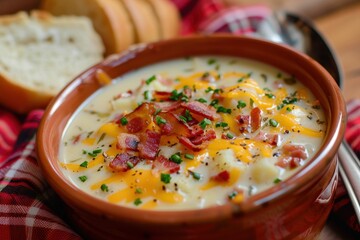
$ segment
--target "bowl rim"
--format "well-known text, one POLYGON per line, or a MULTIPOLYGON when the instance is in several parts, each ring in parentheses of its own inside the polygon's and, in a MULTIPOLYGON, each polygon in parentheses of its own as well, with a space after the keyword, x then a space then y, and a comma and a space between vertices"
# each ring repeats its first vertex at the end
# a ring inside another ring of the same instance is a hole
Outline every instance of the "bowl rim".
POLYGON ((286 194, 296 191, 304 184, 315 179, 319 173, 328 166, 332 159, 326 156, 335 156, 345 130, 346 113, 344 100, 337 85, 328 72, 310 57, 284 45, 244 36, 237 36, 225 34, 206 36, 192 36, 146 44, 140 44, 122 53, 110 56, 100 63, 83 72, 67 85, 51 102, 44 113, 37 135, 37 150, 39 158, 39 164, 46 179, 50 185, 70 207, 115 219, 123 219, 129 222, 139 222, 150 224, 160 223, 165 224, 175 224, 185 222, 205 222, 229 218, 233 215, 255 211, 263 205, 278 200, 286 194), (167 211, 161 210, 157 211, 132 208, 113 204, 87 194, 65 180, 59 171, 57 159, 48 160, 51 156, 45 150, 51 146, 47 143, 49 128, 52 119, 62 105, 62 101, 75 89, 79 87, 82 81, 90 76, 95 74, 95 70, 99 68, 105 70, 132 60, 147 51, 154 51, 171 47, 188 42, 195 42, 199 44, 209 41, 218 42, 226 41, 241 44, 245 44, 264 47, 269 47, 292 57, 294 61, 300 61, 304 67, 314 68, 319 78, 329 79, 327 89, 333 94, 331 112, 333 121, 329 124, 324 144, 318 153, 296 173, 279 184, 246 199, 245 203, 237 204, 229 203, 224 205, 208 207, 203 209, 177 210, 167 211), (328 136, 337 136, 332 138, 328 136))

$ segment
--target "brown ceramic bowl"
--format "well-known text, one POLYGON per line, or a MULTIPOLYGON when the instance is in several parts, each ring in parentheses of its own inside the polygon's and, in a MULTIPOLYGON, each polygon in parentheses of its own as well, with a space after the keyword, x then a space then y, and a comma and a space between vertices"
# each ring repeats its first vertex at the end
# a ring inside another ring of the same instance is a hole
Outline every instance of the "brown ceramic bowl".
POLYGON ((167 41, 140 46, 118 55, 113 56, 83 73, 68 85, 51 103, 47 109, 42 121, 37 137, 39 159, 44 175, 49 183, 66 204, 70 221, 83 236, 92 239, 223 239, 229 238, 244 239, 313 239, 318 236, 325 223, 332 206, 338 177, 336 153, 342 139, 345 127, 345 105, 339 89, 332 77, 316 62, 310 58, 286 47, 265 41, 243 37, 221 35, 217 36, 193 37, 167 41), (65 125, 79 105, 100 87, 95 78, 95 70, 101 69, 114 78, 132 70, 160 61, 192 55, 207 55, 205 54, 237 56, 248 58, 269 64, 293 74, 313 92, 321 102, 329 123, 324 143, 318 153, 295 175, 268 190, 250 197, 238 205, 230 204, 197 210, 175 211, 165 211, 143 210, 123 207, 106 202, 86 194, 73 185, 62 173, 59 163, 59 146, 65 125))

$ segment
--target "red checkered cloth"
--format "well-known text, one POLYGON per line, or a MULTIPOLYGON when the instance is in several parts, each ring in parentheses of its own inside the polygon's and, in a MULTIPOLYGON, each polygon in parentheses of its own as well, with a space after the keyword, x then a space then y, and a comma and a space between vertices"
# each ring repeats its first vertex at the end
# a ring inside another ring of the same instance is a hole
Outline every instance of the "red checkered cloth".
MULTIPOLYGON (((37 157, 34 149, 36 132, 44 110, 34 110, 24 119, 0 108, 0 230, 0 239, 6 240, 11 239, 82 239, 68 224, 61 212, 63 206, 62 202, 48 185, 44 179, 37 163, 37 157)), ((181 12, 183 20, 182 34, 189 34, 195 32, 200 32, 208 34, 218 32, 230 32, 236 34, 246 34, 256 32, 258 23, 272 12, 264 6, 255 6, 226 8, 221 0, 172 0, 181 12)), ((336 203, 333 211, 337 218, 346 223, 355 232, 360 232, 352 207, 344 187, 340 184, 338 189, 336 203)), ((353 101, 348 104, 349 120, 346 138, 359 156, 360 150, 360 101, 353 101)))

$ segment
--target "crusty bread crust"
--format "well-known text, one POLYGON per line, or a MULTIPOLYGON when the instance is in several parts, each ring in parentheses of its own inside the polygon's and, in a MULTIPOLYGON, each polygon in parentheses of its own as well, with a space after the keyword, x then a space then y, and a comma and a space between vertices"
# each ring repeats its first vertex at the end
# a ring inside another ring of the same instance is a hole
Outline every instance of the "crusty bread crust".
POLYGON ((136 43, 145 42, 151 42, 156 41, 161 39, 160 27, 157 19, 154 13, 150 4, 145 0, 120 0, 124 5, 131 16, 132 22, 135 28, 136 36, 136 43))
POLYGON ((55 15, 77 15, 89 17, 92 21, 95 29, 101 36, 105 46, 107 55, 119 52, 128 48, 131 44, 135 43, 135 33, 129 15, 122 5, 117 2, 119 0, 44 0, 41 6, 41 8, 55 15))
POLYGON ((161 32, 161 38, 164 39, 168 39, 173 38, 179 35, 180 29, 181 24, 180 15, 176 7, 168 0, 147 0, 150 4, 152 7, 154 12, 157 17, 160 26, 161 32))

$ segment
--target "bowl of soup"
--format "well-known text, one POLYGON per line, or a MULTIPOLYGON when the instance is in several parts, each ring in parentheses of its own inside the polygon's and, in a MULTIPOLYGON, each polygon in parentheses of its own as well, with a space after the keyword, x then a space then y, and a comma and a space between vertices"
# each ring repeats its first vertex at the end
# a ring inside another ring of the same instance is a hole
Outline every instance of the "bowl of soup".
POLYGON ((46 110, 37 137, 39 163, 48 182, 66 204, 65 211, 71 224, 87 239, 216 239, 235 236, 244 239, 312 239, 318 236, 325 223, 332 206, 338 178, 336 153, 344 133, 346 116, 344 100, 336 83, 320 65, 309 57, 284 46, 253 38, 222 35, 210 36, 196 36, 136 46, 123 53, 112 56, 78 76, 53 100, 46 110))

